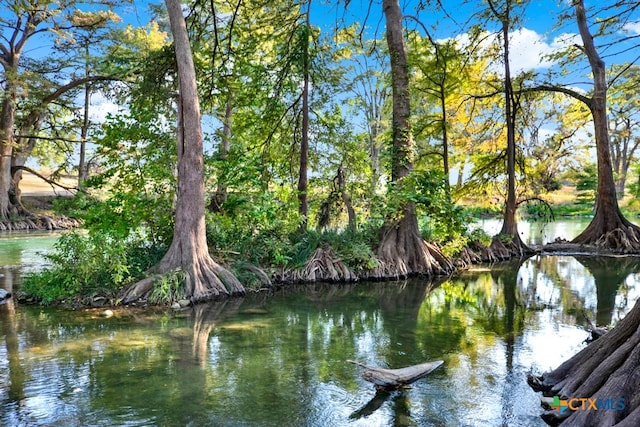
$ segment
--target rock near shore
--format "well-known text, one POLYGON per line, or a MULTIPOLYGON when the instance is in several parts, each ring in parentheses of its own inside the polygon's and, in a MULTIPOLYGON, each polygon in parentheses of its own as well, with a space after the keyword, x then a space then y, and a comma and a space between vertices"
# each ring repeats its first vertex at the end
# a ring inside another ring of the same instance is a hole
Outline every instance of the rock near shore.
POLYGON ((0 303, 10 298, 11 297, 11 293, 4 289, 1 289, 0 287, 0 303))

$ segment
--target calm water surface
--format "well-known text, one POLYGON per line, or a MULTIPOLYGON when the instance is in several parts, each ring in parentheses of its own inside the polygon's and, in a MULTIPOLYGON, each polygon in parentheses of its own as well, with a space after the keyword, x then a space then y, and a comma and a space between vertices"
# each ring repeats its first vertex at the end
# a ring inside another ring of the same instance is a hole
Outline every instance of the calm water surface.
POLYGON ((0 425, 47 426, 343 426, 541 426, 539 396, 528 388, 525 379, 527 371, 543 372, 556 366, 585 345, 585 316, 603 325, 616 321, 628 311, 640 293, 640 262, 635 258, 578 258, 564 257, 534 257, 520 264, 516 262, 476 268, 440 283, 419 280, 395 283, 364 283, 336 286, 313 285, 271 295, 260 295, 192 308, 183 312, 118 310, 113 317, 103 318, 98 310, 74 311, 18 306, 12 301, 0 306, 0 425), (349 359, 372 365, 395 368, 437 359, 445 360, 445 364, 408 390, 386 394, 376 393, 372 385, 361 379, 361 367, 348 363, 349 359))

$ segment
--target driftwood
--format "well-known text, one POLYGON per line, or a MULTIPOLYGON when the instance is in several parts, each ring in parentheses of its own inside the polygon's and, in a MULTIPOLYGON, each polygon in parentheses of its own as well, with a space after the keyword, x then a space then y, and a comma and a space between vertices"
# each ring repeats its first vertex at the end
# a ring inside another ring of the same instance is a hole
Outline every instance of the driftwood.
POLYGON ((362 375, 363 379, 374 384, 377 389, 395 389, 404 387, 424 377, 444 363, 442 360, 434 361, 397 369, 387 369, 368 366, 352 360, 347 361, 353 363, 365 369, 362 375))

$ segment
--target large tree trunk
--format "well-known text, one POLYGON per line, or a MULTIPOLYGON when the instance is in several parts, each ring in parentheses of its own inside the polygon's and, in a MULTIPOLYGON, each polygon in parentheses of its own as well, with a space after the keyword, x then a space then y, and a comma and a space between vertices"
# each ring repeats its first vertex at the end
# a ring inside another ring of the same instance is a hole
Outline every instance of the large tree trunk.
MULTIPOLYGON (((379 267, 372 274, 376 277, 404 277, 415 274, 430 275, 452 271, 453 267, 451 263, 442 253, 437 246, 428 244, 422 238, 419 230, 414 203, 406 201, 403 205, 398 219, 388 220, 381 231, 382 238, 378 252, 379 267)), ((397 184, 413 170, 413 143, 409 119, 410 113, 409 76, 406 51, 402 31, 402 15, 398 0, 384 0, 383 5, 387 28, 386 35, 391 64, 392 90, 392 125, 393 151, 391 180, 397 184)))
POLYGON ((15 93, 9 82, 5 86, 0 119, 0 195, 0 220, 7 220, 12 213, 10 198, 11 181, 12 181, 11 167, 14 143, 15 101, 15 93))
MULTIPOLYGON (((640 299, 628 314, 611 331, 592 343, 554 370, 539 377, 529 376, 528 381, 531 387, 547 396, 558 396, 561 400, 578 399, 601 399, 604 406, 609 398, 620 410, 602 410, 581 410, 575 411, 568 409, 562 412, 556 409, 545 412, 542 417, 548 424, 555 425, 587 427, 614 426, 640 426, 640 299)), ((573 406, 580 406, 580 402, 574 401, 573 406)))
POLYGON ((628 251, 640 251, 640 229, 628 221, 622 214, 618 205, 611 161, 607 111, 607 88, 605 64, 599 55, 588 27, 586 12, 583 0, 574 1, 577 22, 583 43, 583 49, 589 61, 594 78, 593 96, 589 105, 593 118, 596 145, 598 177, 597 194, 594 218, 584 231, 573 240, 575 244, 595 244, 610 249, 628 251))
MULTIPOLYGON (((203 139, 195 70, 185 22, 179 0, 166 0, 174 40, 178 71, 179 90, 177 143, 178 153, 178 181, 173 242, 160 263, 148 272, 161 275, 179 269, 186 273, 185 286, 185 295, 193 302, 208 300, 221 296, 235 295, 244 293, 244 288, 234 275, 213 261, 209 254, 206 240, 205 219, 205 194, 203 168, 203 139)), ((130 288, 123 299, 125 303, 133 301, 147 294, 153 281, 147 279, 139 282, 130 288)))

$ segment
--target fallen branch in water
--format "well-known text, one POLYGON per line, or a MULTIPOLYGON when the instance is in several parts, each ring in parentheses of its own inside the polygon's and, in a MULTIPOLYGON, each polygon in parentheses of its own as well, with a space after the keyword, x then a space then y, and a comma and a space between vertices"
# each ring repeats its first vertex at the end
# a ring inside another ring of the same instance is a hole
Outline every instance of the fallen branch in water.
POLYGON ((362 374, 362 378, 369 382, 373 383, 377 389, 397 389, 408 385, 424 377, 444 363, 444 361, 439 360, 397 369, 387 369, 369 366, 352 360, 347 360, 347 362, 355 364, 365 369, 362 374))

